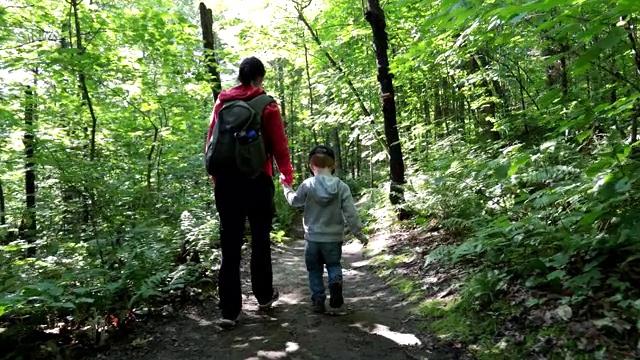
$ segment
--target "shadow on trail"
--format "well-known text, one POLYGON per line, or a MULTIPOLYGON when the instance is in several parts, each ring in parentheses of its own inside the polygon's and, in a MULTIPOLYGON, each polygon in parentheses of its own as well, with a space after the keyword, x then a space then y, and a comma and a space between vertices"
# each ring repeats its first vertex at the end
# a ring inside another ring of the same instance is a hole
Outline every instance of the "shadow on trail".
MULTIPOLYGON (((250 291, 250 284, 244 282, 243 309, 237 328, 223 331, 216 326, 215 322, 219 313, 216 308, 200 308, 164 319, 144 338, 138 339, 127 350, 123 349, 111 354, 104 354, 98 358, 118 358, 160 360, 214 359, 229 360, 271 359, 458 359, 462 356, 454 349, 444 347, 427 334, 420 332, 418 327, 410 318, 409 310, 400 297, 373 274, 368 261, 361 256, 359 244, 351 244, 344 247, 343 260, 345 284, 345 305, 339 311, 322 315, 311 313, 306 271, 303 258, 304 241, 296 241, 284 246, 273 247, 274 284, 280 289, 281 297, 276 306, 268 312, 258 312, 257 304, 250 291)), ((243 280, 249 279, 248 273, 243 272, 243 280)))

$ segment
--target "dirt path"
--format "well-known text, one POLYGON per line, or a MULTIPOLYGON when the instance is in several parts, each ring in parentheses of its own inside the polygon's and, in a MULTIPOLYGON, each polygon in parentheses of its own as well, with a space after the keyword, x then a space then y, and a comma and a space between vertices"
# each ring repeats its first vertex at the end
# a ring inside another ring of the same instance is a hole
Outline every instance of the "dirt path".
POLYGON ((238 326, 231 330, 223 331, 216 326, 215 321, 219 313, 212 303, 206 308, 198 307, 174 316, 155 321, 145 334, 140 334, 130 345, 114 349, 97 357, 101 359, 141 359, 158 360, 225 359, 232 360, 265 359, 411 359, 445 360, 461 358, 461 354, 454 349, 443 347, 432 338, 421 332, 419 324, 410 317, 408 306, 380 278, 376 277, 368 262, 361 254, 361 248, 357 243, 344 246, 343 260, 345 283, 345 305, 340 313, 319 315, 310 311, 306 272, 303 260, 304 241, 296 241, 283 246, 275 247, 273 251, 274 283, 280 290, 280 300, 273 309, 267 312, 258 312, 256 299, 250 294, 247 272, 243 274, 244 288, 244 308, 238 326))

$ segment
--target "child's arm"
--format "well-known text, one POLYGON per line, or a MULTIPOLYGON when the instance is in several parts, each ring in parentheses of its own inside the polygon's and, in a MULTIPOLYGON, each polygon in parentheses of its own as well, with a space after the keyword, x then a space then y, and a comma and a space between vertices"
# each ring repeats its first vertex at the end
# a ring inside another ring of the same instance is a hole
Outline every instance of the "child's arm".
POLYGON ((296 207, 300 207, 304 206, 306 201, 307 195, 307 191, 308 187, 306 182, 303 182, 299 187, 297 191, 294 191, 292 187, 283 183, 284 194, 287 201, 291 206, 296 207))
POLYGON ((365 245, 369 242, 363 232, 362 227, 358 213, 356 208, 354 202, 350 189, 347 185, 343 183, 343 188, 341 194, 341 205, 344 217, 347 223, 352 234, 365 245))

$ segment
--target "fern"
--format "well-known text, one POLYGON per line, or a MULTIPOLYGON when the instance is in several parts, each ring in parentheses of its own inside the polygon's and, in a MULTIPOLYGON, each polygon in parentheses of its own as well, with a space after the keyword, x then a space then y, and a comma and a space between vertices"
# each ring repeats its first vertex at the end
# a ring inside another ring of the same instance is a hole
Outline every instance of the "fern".
POLYGON ((129 302, 127 306, 131 309, 141 301, 147 300, 151 297, 160 295, 162 293, 160 291, 164 283, 167 279, 168 272, 162 271, 152 275, 144 280, 143 284, 140 289, 136 292, 129 302))
POLYGON ((440 245, 430 252, 425 258, 424 266, 426 267, 432 264, 436 263, 445 262, 449 262, 452 254, 456 246, 450 245, 440 245))
POLYGON ((453 218, 443 219, 440 223, 442 226, 444 228, 450 232, 458 234, 464 234, 472 232, 476 228, 471 221, 459 218, 453 218))

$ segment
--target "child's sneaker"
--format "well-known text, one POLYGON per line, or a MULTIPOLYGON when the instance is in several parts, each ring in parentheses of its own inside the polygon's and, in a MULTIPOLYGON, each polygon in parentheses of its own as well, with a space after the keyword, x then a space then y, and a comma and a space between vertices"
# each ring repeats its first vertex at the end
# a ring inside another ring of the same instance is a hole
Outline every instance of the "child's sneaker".
POLYGON ((264 304, 259 304, 258 306, 259 310, 264 311, 269 310, 272 306, 279 298, 279 291, 275 288, 274 287, 272 297, 268 303, 264 304))
POLYGON ((335 309, 339 308, 343 305, 344 301, 344 299, 342 293, 342 283, 340 282, 334 282, 330 284, 329 283, 330 299, 330 304, 329 302, 330 307, 335 309))
POLYGON ((313 300, 313 302, 312 306, 313 312, 321 314, 325 312, 325 302, 321 300, 313 300))

